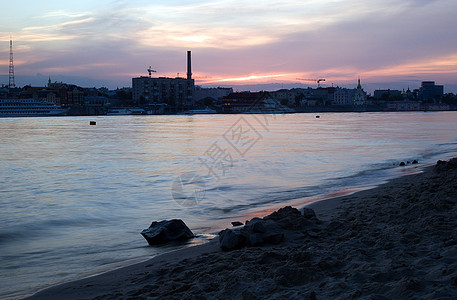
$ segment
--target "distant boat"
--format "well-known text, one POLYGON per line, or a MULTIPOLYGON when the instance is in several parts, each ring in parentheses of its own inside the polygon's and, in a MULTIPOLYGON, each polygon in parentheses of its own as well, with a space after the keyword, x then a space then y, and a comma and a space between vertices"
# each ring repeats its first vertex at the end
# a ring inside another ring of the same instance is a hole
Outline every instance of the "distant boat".
POLYGON ((208 108, 202 109, 195 109, 182 112, 178 113, 178 115, 185 115, 202 114, 213 114, 217 113, 217 111, 213 109, 206 107, 208 108))
POLYGON ((53 103, 49 102, 45 100, 37 99, 0 99, 0 117, 14 117, 55 116, 66 115, 69 109, 70 108, 63 108, 53 103))

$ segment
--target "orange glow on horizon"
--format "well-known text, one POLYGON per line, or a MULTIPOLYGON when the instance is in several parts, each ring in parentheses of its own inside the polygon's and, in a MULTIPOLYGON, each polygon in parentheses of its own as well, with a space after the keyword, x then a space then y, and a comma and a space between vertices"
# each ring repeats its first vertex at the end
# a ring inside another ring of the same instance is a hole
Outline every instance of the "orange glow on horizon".
POLYGON ((226 84, 231 83, 235 83, 240 84, 238 83, 245 82, 251 84, 263 83, 280 82, 286 82, 297 81, 293 79, 299 76, 295 73, 271 74, 261 74, 245 75, 225 77, 223 76, 216 77, 212 76, 207 76, 203 75, 194 77, 199 81, 200 84, 207 84, 222 83, 226 84))
POLYGON ((309 86, 316 85, 311 81, 301 81, 296 78, 325 78, 327 82, 322 82, 320 86, 343 85, 352 83, 356 84, 358 76, 362 78, 362 82, 394 81, 401 77, 407 77, 414 76, 422 78, 424 80, 431 75, 440 74, 457 74, 457 54, 440 57, 432 60, 417 61, 404 63, 377 69, 358 69, 354 67, 333 68, 307 73, 285 73, 270 74, 272 73, 234 76, 211 76, 207 74, 195 77, 200 85, 221 83, 226 84, 257 84, 280 83, 302 83, 309 86), (320 74, 318 77, 314 74, 320 74))

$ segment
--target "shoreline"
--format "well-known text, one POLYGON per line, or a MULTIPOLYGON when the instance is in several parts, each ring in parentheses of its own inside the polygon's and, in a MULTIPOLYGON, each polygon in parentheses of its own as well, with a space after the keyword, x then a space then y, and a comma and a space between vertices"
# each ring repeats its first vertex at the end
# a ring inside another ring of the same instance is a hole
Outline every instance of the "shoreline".
MULTIPOLYGON (((19 297, 19 299, 27 299, 37 294, 52 288, 91 278, 120 270, 125 268, 129 268, 136 265, 140 265, 153 260, 159 257, 170 255, 174 257, 174 252, 206 245, 218 239, 217 235, 220 230, 231 227, 230 222, 239 220, 243 222, 250 219, 257 217, 261 218, 287 205, 290 205, 299 209, 306 207, 312 207, 316 212, 316 214, 320 213, 319 219, 325 211, 329 210, 329 204, 334 201, 338 201, 341 198, 369 190, 374 189, 395 179, 421 173, 425 169, 431 168, 432 164, 427 164, 409 165, 404 169, 407 173, 398 177, 393 177, 389 179, 385 179, 376 185, 363 186, 355 188, 338 190, 338 191, 327 194, 296 199, 284 204, 277 203, 265 209, 252 212, 247 212, 231 219, 225 219, 226 223, 225 227, 212 227, 211 231, 198 234, 196 239, 172 245, 177 248, 148 258, 137 258, 107 266, 100 267, 96 269, 88 271, 74 279, 53 284, 37 289, 19 297), (209 237, 214 235, 214 240, 209 237)), ((13 297, 5 299, 17 299, 13 297)), ((331 206, 332 210, 335 207, 331 206)))
POLYGON ((306 236, 273 246, 253 247, 227 252, 221 251, 217 238, 206 244, 185 248, 157 256, 147 261, 98 275, 45 289, 26 299, 47 299, 54 298, 77 299, 105 298, 116 299, 143 297, 191 298, 196 296, 212 298, 225 296, 231 298, 257 296, 261 298, 291 297, 329 298, 350 297, 356 298, 376 295, 410 297, 445 297, 457 291, 457 261, 450 251, 457 250, 457 232, 454 230, 457 220, 448 220, 449 214, 457 210, 457 186, 452 184, 457 177, 457 167, 442 173, 436 173, 433 167, 426 167, 421 173, 401 176, 371 189, 359 191, 348 195, 321 200, 304 206, 313 209, 322 223, 317 236, 306 236), (428 276, 441 274, 442 282, 434 282, 428 276), (434 229, 435 222, 441 222, 438 230, 434 229), (444 248, 441 239, 447 238, 444 248), (444 249, 435 249, 439 243, 444 249), (436 215, 427 212, 437 210, 436 215))
POLYGON ((451 108, 448 110, 429 110, 425 109, 415 110, 401 110, 363 109, 342 109, 327 107, 318 107, 303 110, 291 111, 274 110, 270 111, 250 112, 227 112, 205 113, 194 113, 184 114, 181 112, 154 114, 117 114, 115 115, 106 113, 92 114, 78 114, 56 115, 41 115, 33 116, 35 115, 21 116, 0 116, 0 119, 29 118, 37 118, 42 117, 46 118, 61 117, 106 117, 133 116, 137 117, 158 116, 198 116, 231 115, 246 115, 269 114, 277 115, 280 114, 303 114, 326 113, 398 113, 421 112, 425 113, 436 112, 456 112, 457 108, 451 108))

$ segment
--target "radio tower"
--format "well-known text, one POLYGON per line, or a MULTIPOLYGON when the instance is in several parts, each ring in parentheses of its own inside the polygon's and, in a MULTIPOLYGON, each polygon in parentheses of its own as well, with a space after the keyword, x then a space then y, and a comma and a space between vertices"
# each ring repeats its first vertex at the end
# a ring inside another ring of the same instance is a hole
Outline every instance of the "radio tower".
POLYGON ((14 70, 13 53, 13 44, 11 36, 10 38, 10 54, 9 71, 9 84, 8 86, 10 89, 15 87, 15 81, 14 70))

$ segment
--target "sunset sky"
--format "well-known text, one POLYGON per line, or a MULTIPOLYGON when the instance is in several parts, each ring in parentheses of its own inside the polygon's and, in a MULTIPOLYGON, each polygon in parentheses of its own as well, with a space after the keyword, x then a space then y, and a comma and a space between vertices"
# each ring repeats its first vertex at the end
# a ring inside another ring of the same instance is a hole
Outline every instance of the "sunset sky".
POLYGON ((326 78, 326 86, 355 86, 359 76, 368 92, 380 88, 417 88, 422 80, 432 80, 445 85, 445 92, 457 92, 457 0, 335 0, 331 1, 307 0, 294 1, 252 0, 248 1, 230 0, 211 1, 203 0, 131 1, 85 0, 60 2, 22 0, 18 1, 3 1, 0 22, 0 83, 8 84, 9 40, 13 36, 16 83, 21 86, 30 83, 34 85, 46 84, 49 75, 53 81, 65 81, 85 86, 106 86, 110 88, 131 86, 131 78, 147 74, 147 67, 152 66, 158 76, 186 76, 186 50, 192 50, 193 74, 197 84, 218 86, 268 84, 280 88, 299 83, 313 86, 317 84, 296 79, 326 78))

